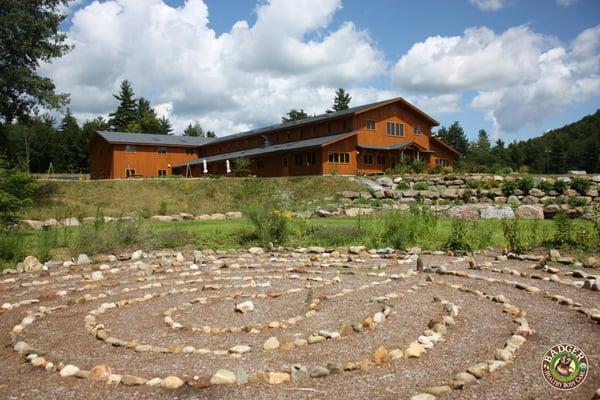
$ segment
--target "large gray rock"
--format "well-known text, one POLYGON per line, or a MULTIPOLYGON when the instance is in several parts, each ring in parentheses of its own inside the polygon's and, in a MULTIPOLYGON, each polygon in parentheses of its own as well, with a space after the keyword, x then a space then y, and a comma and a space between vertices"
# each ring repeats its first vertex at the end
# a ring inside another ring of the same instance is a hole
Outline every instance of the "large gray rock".
POLYGON ((486 207, 481 209, 480 214, 482 219, 513 219, 515 216, 513 211, 510 206, 504 206, 502 207, 486 207))
POLYGON ((542 208, 538 206, 530 205, 522 205, 516 208, 515 214, 517 218, 526 219, 544 219, 544 212, 542 208))
POLYGON ((347 199, 355 199, 360 197, 360 193, 359 193, 355 191, 345 191, 341 193, 342 197, 343 197, 347 199))
POLYGON ((393 187, 394 183, 391 177, 381 177, 376 180, 376 182, 380 185, 386 187, 393 187))
POLYGON ((43 224, 41 221, 33 220, 21 220, 21 223, 29 227, 34 230, 41 230, 43 226, 43 224))
POLYGON ((447 216, 452 218, 475 219, 479 219, 480 214, 479 210, 476 206, 472 205, 463 205, 459 206, 455 206, 450 208, 446 211, 447 216))
POLYGON ((532 188, 529 192, 529 195, 540 198, 545 196, 545 193, 541 190, 536 188, 532 188))
POLYGON ((76 227, 81 225, 78 219, 74 217, 69 217, 71 218, 67 218, 61 221, 61 225, 71 227, 76 227))
POLYGON ((369 208, 364 208, 354 207, 352 208, 346 208, 344 212, 346 216, 352 217, 356 217, 360 215, 369 215, 373 214, 374 210, 375 209, 369 208))

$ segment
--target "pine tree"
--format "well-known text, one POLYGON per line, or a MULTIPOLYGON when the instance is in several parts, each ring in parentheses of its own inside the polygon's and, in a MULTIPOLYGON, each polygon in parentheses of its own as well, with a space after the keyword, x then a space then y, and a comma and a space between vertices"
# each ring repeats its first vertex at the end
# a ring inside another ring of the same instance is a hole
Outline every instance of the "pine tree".
POLYGON ((288 122, 301 120, 307 118, 308 116, 304 111, 303 109, 299 109, 301 110, 299 111, 295 109, 290 109, 290 110, 286 115, 281 118, 283 123, 288 122))
POLYGON ((331 110, 326 110, 327 113, 331 113, 342 110, 345 110, 349 108, 349 104, 352 98, 349 93, 344 90, 343 88, 339 88, 335 93, 335 97, 333 106, 331 110))
POLYGON ((109 114, 111 129, 115 131, 127 131, 131 124, 138 122, 138 105, 134 97, 134 93, 130 83, 127 79, 121 82, 120 91, 118 95, 113 95, 119 102, 119 104, 116 111, 109 114))
POLYGON ((463 129, 458 121, 456 121, 447 129, 443 127, 439 129, 437 133, 439 138, 445 143, 453 147, 457 150, 464 155, 468 152, 469 143, 463 129))
POLYGON ((206 137, 205 133, 203 129, 198 121, 196 121, 196 122, 188 124, 183 133, 184 136, 197 137, 206 137))
POLYGON ((165 116, 164 116, 160 118, 159 119, 159 130, 157 133, 165 135, 170 135, 173 130, 170 120, 165 116))
POLYGON ((215 138, 217 137, 215 132, 210 130, 206 132, 206 137, 209 138, 215 138))

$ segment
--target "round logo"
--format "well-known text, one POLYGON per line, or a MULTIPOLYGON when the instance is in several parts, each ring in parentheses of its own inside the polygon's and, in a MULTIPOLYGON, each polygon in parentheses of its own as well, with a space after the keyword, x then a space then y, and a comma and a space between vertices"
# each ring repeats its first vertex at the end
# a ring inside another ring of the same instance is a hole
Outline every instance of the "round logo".
POLYGON ((583 383, 588 373, 589 365, 586 354, 577 346, 570 344, 559 344, 550 348, 544 355, 541 366, 544 378, 548 384, 557 389, 562 390, 571 390, 576 388, 583 383))

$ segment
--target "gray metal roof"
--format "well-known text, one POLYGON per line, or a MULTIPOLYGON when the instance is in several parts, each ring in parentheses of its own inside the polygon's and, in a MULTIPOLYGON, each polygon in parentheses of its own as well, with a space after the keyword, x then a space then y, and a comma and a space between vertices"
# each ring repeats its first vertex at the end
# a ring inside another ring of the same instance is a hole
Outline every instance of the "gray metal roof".
POLYGON ((437 124, 437 122, 415 107, 402 98, 399 97, 391 99, 368 104, 354 107, 348 109, 335 112, 322 114, 300 120, 276 124, 261 128, 220 137, 212 143, 216 143, 267 132, 294 127, 337 118, 344 116, 353 114, 371 108, 398 101, 403 101, 430 119, 437 124))
POLYGON ((421 152, 433 152, 426 149, 417 143, 412 141, 406 141, 404 142, 396 143, 389 146, 374 146, 370 145, 358 144, 357 147, 369 150, 381 150, 385 151, 394 150, 401 150, 412 145, 413 145, 419 148, 421 152))
POLYGON ((264 147, 255 148, 205 157, 201 157, 195 160, 188 162, 175 165, 172 168, 183 167, 189 164, 190 166, 195 165, 202 164, 204 159, 208 163, 227 160, 231 160, 242 157, 249 157, 266 154, 321 146, 355 135, 357 132, 348 132, 345 133, 314 138, 286 143, 271 145, 264 147))
POLYGON ((105 131, 98 131, 97 133, 107 141, 110 143, 142 144, 172 146, 198 146, 206 144, 214 140, 214 138, 195 137, 174 135, 147 134, 137 133, 129 133, 105 131))

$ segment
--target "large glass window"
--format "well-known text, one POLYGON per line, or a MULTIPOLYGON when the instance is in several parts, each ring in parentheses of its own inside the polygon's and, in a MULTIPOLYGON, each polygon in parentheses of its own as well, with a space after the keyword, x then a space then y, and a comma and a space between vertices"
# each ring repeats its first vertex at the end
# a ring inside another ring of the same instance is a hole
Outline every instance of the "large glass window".
POLYGON ((126 152, 136 152, 136 146, 134 145, 126 145, 126 152))
POLYGON ((350 161, 350 154, 348 153, 340 153, 334 152, 336 153, 329 153, 328 160, 331 163, 349 163, 350 161))
POLYGON ((387 126, 386 132, 387 130, 387 135, 394 136, 404 136, 404 125, 400 123, 387 122, 387 126))
POLYGON ((366 128, 369 130, 375 130, 376 128, 376 124, 374 120, 367 120, 366 123, 366 128))

